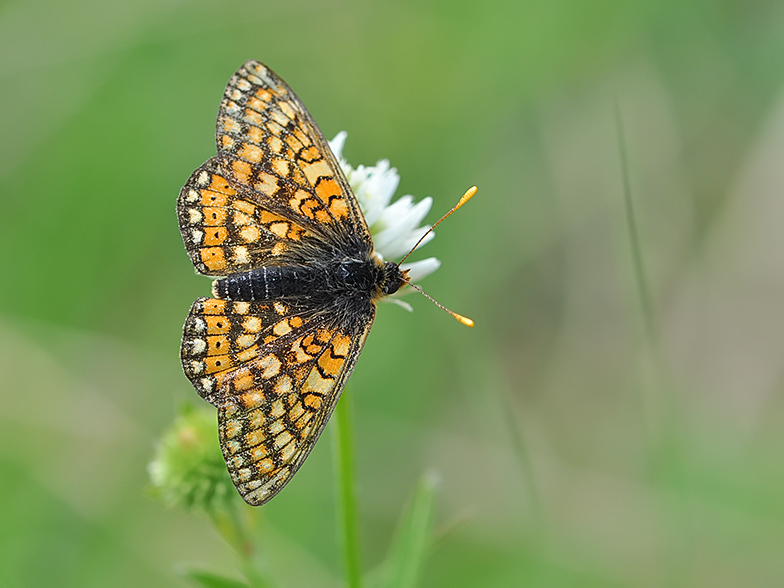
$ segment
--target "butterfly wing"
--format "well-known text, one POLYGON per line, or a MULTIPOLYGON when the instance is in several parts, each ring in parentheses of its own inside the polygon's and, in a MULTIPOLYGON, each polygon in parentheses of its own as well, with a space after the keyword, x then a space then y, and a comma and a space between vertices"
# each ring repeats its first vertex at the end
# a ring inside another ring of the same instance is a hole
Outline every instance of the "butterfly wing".
POLYGON ((312 319, 313 313, 312 309, 301 309, 279 302, 254 302, 230 301, 213 298, 199 298, 193 304, 184 326, 181 349, 181 359, 184 372, 200 395, 209 402, 218 406, 223 396, 233 393, 234 387, 223 388, 224 381, 229 380, 242 368, 256 360, 265 353, 265 347, 275 342, 277 338, 303 326, 312 319))
POLYGON ((308 455, 324 428, 354 367, 372 323, 374 312, 351 322, 335 325, 328 316, 300 309, 281 302, 266 303, 236 302, 202 297, 194 303, 185 327, 181 357, 186 373, 202 396, 218 407, 219 437, 230 475, 241 495, 250 505, 260 505, 272 498, 289 481, 308 455))
POLYGON ((259 62, 251 60, 245 63, 228 82, 220 108, 216 129, 216 141, 222 169, 230 183, 244 191, 249 189, 253 198, 265 204, 273 211, 288 217, 304 227, 345 245, 347 238, 361 240, 370 250, 372 243, 369 231, 358 204, 327 142, 305 107, 290 87, 271 70, 259 62))
POLYGON ((220 107, 216 130, 218 156, 207 161, 193 173, 181 191, 177 207, 180 229, 186 248, 197 271, 205 275, 222 276, 262 266, 305 262, 320 251, 339 249, 351 255, 369 254, 373 248, 372 240, 358 203, 324 137, 297 96, 275 73, 256 61, 248 61, 229 81, 220 107))
POLYGON ((267 201, 265 206, 247 190, 237 189, 227 180, 220 167, 220 160, 216 157, 207 161, 194 172, 181 190, 177 206, 178 217, 181 234, 187 251, 198 273, 213 276, 222 276, 266 265, 282 265, 298 248, 302 256, 316 248, 323 238, 290 218, 272 210, 267 201))

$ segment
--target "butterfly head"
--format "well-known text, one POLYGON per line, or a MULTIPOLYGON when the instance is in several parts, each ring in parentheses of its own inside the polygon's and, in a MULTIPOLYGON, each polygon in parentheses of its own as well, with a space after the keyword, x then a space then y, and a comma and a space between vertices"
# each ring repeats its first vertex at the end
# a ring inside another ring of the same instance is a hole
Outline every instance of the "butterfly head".
POLYGON ((398 264, 391 262, 384 262, 384 279, 381 293, 384 297, 395 293, 404 285, 409 283, 408 270, 401 270, 398 264))

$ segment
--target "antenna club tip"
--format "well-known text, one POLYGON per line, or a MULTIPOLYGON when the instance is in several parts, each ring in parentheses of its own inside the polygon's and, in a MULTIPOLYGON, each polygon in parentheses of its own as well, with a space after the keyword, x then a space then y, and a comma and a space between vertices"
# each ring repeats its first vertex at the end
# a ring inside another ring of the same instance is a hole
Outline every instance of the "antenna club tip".
POLYGON ((464 325, 469 327, 473 327, 475 325, 474 321, 469 318, 460 315, 456 315, 455 318, 464 325))
POLYGON ((461 206, 471 198, 475 195, 478 189, 475 185, 466 191, 458 203, 455 207, 455 210, 461 206))

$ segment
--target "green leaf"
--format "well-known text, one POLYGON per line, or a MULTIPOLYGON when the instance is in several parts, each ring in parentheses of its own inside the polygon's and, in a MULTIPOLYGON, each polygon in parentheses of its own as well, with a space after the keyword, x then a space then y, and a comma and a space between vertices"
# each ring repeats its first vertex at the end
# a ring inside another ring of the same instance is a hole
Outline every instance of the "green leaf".
POLYGON ((438 483, 438 476, 432 471, 423 475, 419 482, 412 502, 402 515, 396 533, 385 561, 377 571, 378 575, 374 584, 386 588, 413 588, 417 585, 425 556, 430 543, 430 533, 435 495, 438 483))

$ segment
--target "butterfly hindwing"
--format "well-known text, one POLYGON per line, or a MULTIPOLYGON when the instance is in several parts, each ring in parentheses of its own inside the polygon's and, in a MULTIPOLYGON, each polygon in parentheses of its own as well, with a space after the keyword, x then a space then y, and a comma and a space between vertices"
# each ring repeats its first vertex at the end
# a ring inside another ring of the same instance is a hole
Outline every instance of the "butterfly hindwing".
POLYGON ((312 325, 298 329, 266 345, 257 359, 236 370, 223 382, 219 396, 219 437, 230 475, 241 495, 250 505, 260 505, 272 498, 292 477, 310 452, 327 422, 352 371, 372 322, 372 315, 364 322, 349 329, 324 325, 323 317, 315 318, 312 325))
POLYGON ((306 310, 300 310, 282 302, 258 302, 230 301, 213 298, 199 298, 193 304, 183 330, 181 357, 184 372, 201 396, 213 404, 219 405, 221 395, 231 394, 238 372, 265 353, 265 348, 275 342, 277 338, 302 327, 311 320, 313 313, 306 310))

